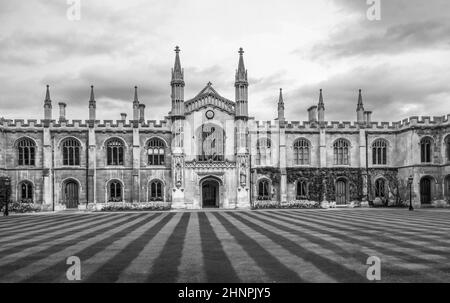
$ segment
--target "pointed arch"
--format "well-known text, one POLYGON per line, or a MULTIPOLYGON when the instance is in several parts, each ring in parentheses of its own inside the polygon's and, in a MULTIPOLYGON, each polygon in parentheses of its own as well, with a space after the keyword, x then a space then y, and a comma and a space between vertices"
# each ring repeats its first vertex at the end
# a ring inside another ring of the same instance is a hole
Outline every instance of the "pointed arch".
POLYGON ((348 165, 350 164, 349 157, 350 147, 350 143, 347 139, 341 138, 335 140, 333 144, 334 160, 334 165, 348 165))
POLYGON ((16 140, 15 144, 17 151, 18 166, 35 166, 36 150, 36 141, 29 137, 25 136, 16 140))
POLYGON ((294 151, 294 163, 297 165, 309 165, 310 163, 310 148, 311 146, 310 141, 304 138, 299 138, 294 141, 293 147, 294 151))
POLYGON ((270 138, 266 137, 259 137, 256 143, 256 157, 255 162, 256 160, 256 165, 270 165, 271 161, 271 154, 272 142, 270 138))
POLYGON ((421 161, 423 163, 431 163, 432 161, 432 156, 434 140, 429 136, 425 136, 427 137, 423 137, 420 141, 421 161))
POLYGON ((106 182, 106 195, 107 199, 105 200, 108 202, 123 202, 124 200, 124 186, 122 181, 118 179, 112 179, 106 182))
POLYGON ((21 180, 18 184, 18 195, 17 195, 19 203, 33 203, 34 201, 34 196, 35 188, 34 184, 31 180, 25 179, 21 180))

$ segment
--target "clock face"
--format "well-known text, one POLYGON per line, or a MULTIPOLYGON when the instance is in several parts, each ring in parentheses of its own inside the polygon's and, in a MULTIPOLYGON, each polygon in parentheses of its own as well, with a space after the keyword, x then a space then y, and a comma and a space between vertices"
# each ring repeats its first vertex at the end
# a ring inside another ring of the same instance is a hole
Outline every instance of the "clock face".
POLYGON ((206 115, 205 113, 207 119, 210 119, 214 118, 214 112, 211 110, 206 111, 206 115))

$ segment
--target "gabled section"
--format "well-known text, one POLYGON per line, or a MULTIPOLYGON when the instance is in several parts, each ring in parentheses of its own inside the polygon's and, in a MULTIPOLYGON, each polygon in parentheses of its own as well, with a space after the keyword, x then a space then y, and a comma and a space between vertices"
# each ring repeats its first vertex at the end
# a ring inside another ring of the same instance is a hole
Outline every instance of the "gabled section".
POLYGON ((188 113, 208 106, 212 106, 224 111, 234 116, 235 106, 235 102, 232 101, 223 97, 212 87, 212 83, 208 81, 208 84, 193 98, 185 102, 185 112, 188 113))

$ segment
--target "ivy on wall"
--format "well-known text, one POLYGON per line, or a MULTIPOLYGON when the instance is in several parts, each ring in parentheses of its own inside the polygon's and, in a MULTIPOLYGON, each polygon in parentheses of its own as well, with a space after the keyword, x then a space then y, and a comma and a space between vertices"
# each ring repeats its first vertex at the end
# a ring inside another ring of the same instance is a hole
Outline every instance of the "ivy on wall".
MULTIPOLYGON (((347 168, 287 168, 287 183, 294 183, 301 179, 305 179, 308 184, 308 199, 312 201, 317 201, 319 202, 325 199, 331 201, 335 201, 335 183, 338 178, 344 178, 348 183, 348 196, 350 201, 356 200, 360 202, 362 198, 363 186, 362 169, 349 167, 347 168), (326 197, 322 196, 325 191, 326 193, 326 197)), ((279 184, 280 176, 280 170, 276 168, 265 167, 263 168, 256 168, 255 171, 258 175, 263 175, 271 179, 273 184, 279 184)))

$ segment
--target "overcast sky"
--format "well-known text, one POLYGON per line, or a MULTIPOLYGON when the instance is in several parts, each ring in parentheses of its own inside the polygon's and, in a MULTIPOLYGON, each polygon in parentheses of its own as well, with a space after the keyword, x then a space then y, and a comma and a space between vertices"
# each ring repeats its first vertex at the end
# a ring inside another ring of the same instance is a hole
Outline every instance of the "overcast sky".
POLYGON ((249 111, 254 118, 267 120, 275 118, 279 88, 283 88, 287 120, 307 120, 307 107, 317 104, 319 88, 323 89, 327 120, 356 120, 357 89, 362 88, 365 109, 373 111, 373 121, 396 121, 414 115, 445 115, 450 113, 450 0, 381 0, 380 21, 370 21, 367 16, 368 5, 365 0, 316 0, 312 1, 286 0, 275 1, 259 0, 119 1, 81 0, 80 21, 71 21, 67 16, 68 0, 1 0, 0 5, 0 116, 7 118, 42 119, 46 83, 50 85, 54 119, 58 117, 58 102, 66 102, 68 119, 88 119, 89 85, 95 85, 98 119, 120 119, 120 112, 126 112, 131 118, 133 86, 139 86, 139 100, 146 104, 146 119, 163 119, 170 109, 170 73, 174 60, 174 47, 179 44, 182 65, 185 70, 185 100, 191 99, 210 81, 222 96, 234 100, 234 74, 237 67, 239 46, 244 48, 244 58, 249 77, 249 111))

